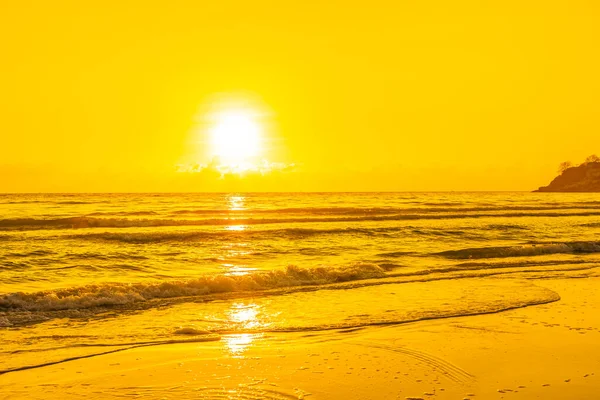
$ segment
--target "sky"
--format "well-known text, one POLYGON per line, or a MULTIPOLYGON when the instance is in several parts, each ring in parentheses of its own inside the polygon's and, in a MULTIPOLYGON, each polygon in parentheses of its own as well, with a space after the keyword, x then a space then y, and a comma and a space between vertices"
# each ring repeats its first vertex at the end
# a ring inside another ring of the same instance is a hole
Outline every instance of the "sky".
POLYGON ((300 2, 270 1, 32 1, 4 1, 0 6, 1 55, 0 72, 0 192, 319 191, 409 191, 532 190, 549 183, 561 161, 581 162, 592 153, 600 153, 600 4, 593 1, 470 1, 306 1, 300 2), (214 141, 219 132, 234 135, 220 138, 230 159, 223 163, 214 141), (248 132, 259 135, 255 143, 246 142, 248 132), (251 146, 256 152, 243 154, 251 146))

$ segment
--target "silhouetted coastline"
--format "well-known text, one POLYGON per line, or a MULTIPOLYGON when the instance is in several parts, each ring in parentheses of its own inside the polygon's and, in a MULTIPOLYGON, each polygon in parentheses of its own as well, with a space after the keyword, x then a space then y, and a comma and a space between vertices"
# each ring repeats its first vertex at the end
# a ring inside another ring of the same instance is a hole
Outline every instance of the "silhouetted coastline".
POLYGON ((563 170, 560 175, 555 178, 548 186, 544 186, 534 191, 537 192, 600 192, 600 161, 594 161, 592 162, 586 162, 578 166, 570 167, 563 170))

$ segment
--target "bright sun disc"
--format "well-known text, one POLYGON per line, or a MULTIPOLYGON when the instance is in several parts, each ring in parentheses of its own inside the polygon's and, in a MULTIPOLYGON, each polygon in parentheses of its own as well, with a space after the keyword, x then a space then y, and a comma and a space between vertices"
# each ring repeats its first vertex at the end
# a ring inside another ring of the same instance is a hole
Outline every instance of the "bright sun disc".
POLYGON ((255 117, 251 113, 242 111, 228 111, 217 114, 215 123, 210 133, 213 156, 217 156, 222 163, 231 164, 237 164, 249 161, 260 154, 261 146, 261 128, 255 117))

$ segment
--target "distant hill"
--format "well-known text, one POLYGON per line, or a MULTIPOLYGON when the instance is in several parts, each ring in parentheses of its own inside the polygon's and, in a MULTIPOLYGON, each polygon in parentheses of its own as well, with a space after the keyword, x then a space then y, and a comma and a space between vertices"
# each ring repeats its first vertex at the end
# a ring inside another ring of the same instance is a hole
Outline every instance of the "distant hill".
POLYGON ((587 162, 575 167, 568 167, 547 186, 540 187, 540 188, 534 192, 600 192, 600 161, 595 161, 591 162, 587 162))

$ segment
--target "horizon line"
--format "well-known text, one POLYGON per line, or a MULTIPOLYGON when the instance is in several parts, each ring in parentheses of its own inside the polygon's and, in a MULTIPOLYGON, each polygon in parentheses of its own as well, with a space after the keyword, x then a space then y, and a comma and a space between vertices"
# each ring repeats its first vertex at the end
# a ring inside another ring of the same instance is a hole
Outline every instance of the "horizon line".
MULTIPOLYGON (((59 192, 0 192, 0 196, 5 195, 65 195, 88 194, 230 194, 235 193, 258 194, 275 194, 298 193, 314 194, 335 193, 357 194, 364 193, 533 193, 533 190, 383 190, 379 191, 375 190, 369 191, 138 191, 129 192, 121 191, 112 192, 108 191, 88 192, 73 192, 69 191, 59 192)), ((585 192, 548 192, 551 193, 587 193, 585 192)))

